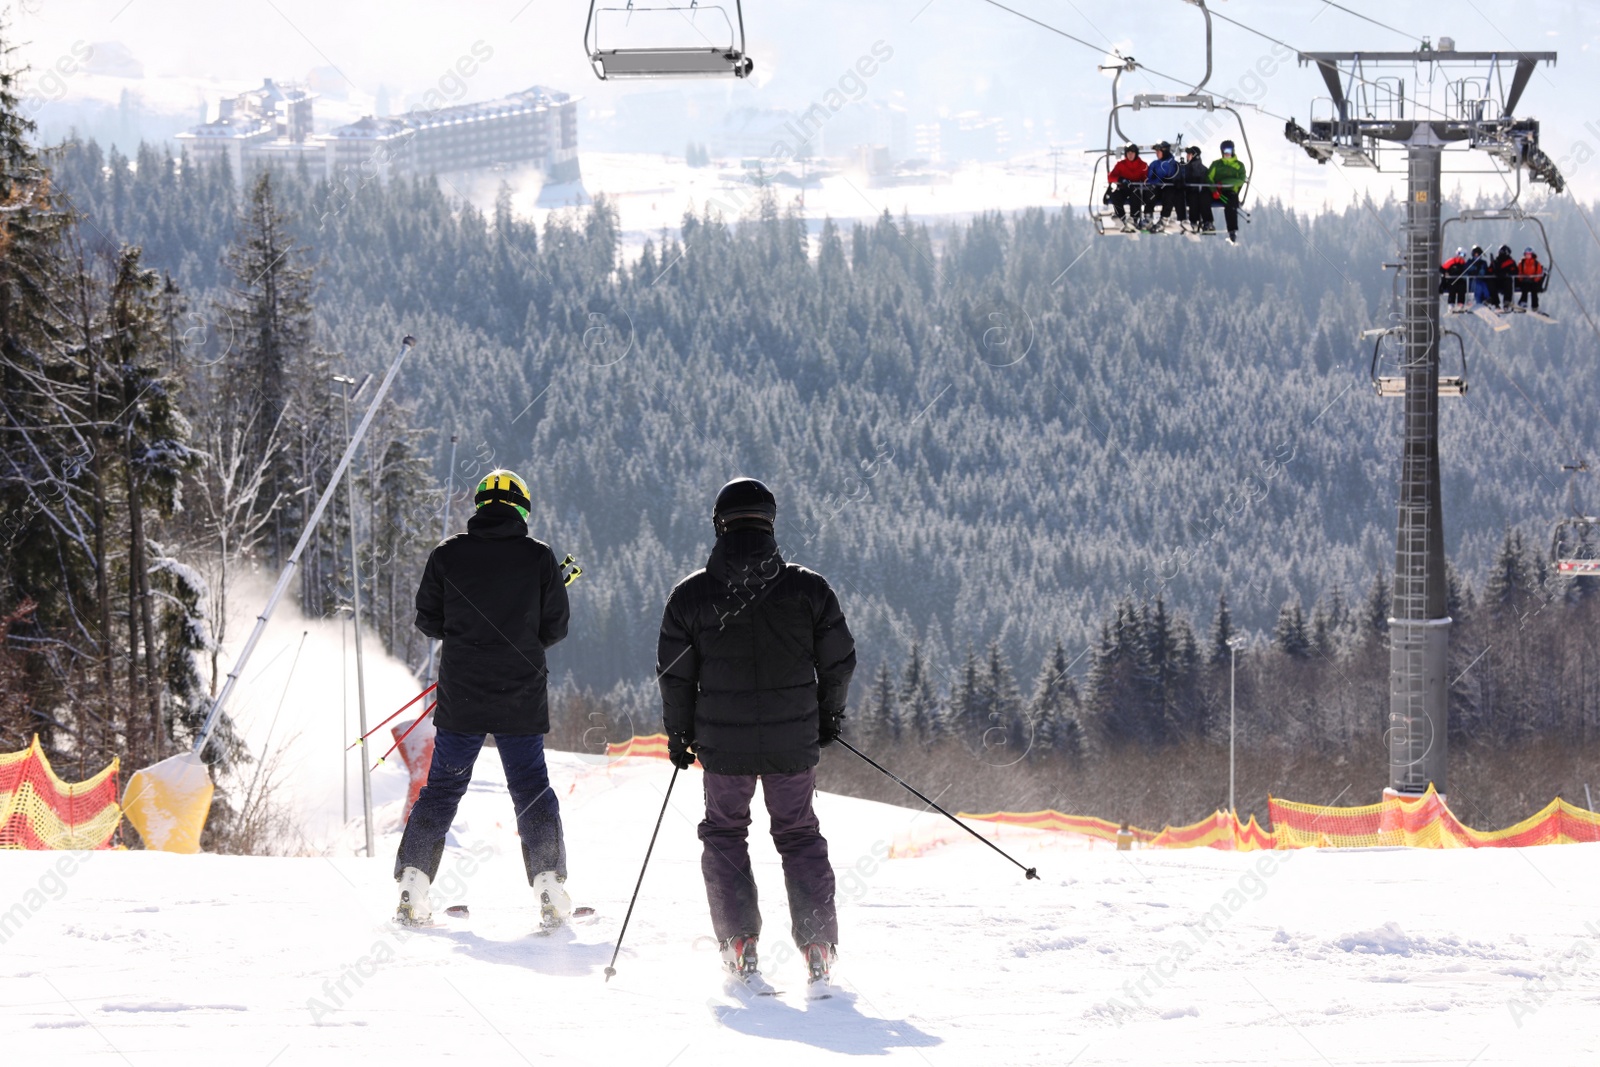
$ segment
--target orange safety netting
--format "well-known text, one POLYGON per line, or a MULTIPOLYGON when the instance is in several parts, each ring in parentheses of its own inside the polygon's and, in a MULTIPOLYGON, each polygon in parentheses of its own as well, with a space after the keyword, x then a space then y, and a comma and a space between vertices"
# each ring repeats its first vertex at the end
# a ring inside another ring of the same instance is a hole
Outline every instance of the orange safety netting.
POLYGON ((635 736, 622 743, 607 743, 607 758, 614 759, 632 757, 665 759, 669 758, 668 740, 665 734, 635 736))
MULTIPOLYGON (((1343 808, 1293 802, 1269 797, 1271 831, 1259 826, 1253 815, 1243 824, 1229 813, 1220 811, 1194 824, 1176 827, 1168 826, 1158 832, 1129 827, 1136 841, 1153 848, 1207 847, 1240 851, 1310 847, 1335 848, 1393 846, 1432 848, 1514 847, 1600 841, 1600 815, 1557 798, 1538 813, 1502 830, 1480 831, 1463 825, 1432 787, 1416 798, 1387 792, 1378 804, 1343 808)), ((1077 832, 1100 840, 1115 841, 1116 824, 1050 811, 1027 813, 960 814, 962 818, 1012 825, 1077 832)))
POLYGON ((118 760, 114 760, 97 774, 80 783, 66 783, 55 775, 36 735, 27 749, 11 753, 0 753, 0 848, 44 850, 49 849, 108 849, 123 814, 118 804, 118 760))
MULTIPOLYGON (((1431 786, 1426 793, 1412 798, 1386 791, 1379 804, 1343 808, 1286 801, 1269 796, 1270 830, 1261 826, 1252 814, 1243 824, 1231 813, 1218 811, 1194 824, 1151 830, 1128 826, 1132 838, 1145 848, 1208 848, 1243 851, 1312 847, 1329 848, 1391 846, 1434 848, 1520 847, 1529 845, 1600 842, 1600 815, 1557 798, 1538 813, 1503 830, 1481 831, 1463 825, 1431 786)), ((1115 844, 1120 824, 1102 819, 1046 810, 1033 812, 957 813, 961 819, 1072 833, 1115 844)), ((638 757, 666 759, 669 753, 665 734, 635 737, 607 746, 608 758, 638 757)))

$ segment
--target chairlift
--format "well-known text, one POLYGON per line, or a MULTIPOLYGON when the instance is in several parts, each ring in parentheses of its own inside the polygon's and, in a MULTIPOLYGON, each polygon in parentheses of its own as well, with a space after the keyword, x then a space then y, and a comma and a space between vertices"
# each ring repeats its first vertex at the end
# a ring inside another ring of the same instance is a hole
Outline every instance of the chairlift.
POLYGON ((1556 570, 1560 575, 1571 577, 1600 575, 1600 517, 1588 516, 1575 516, 1561 520, 1556 524, 1552 539, 1552 560, 1556 570))
POLYGON ((747 54, 741 0, 733 0, 734 16, 731 20, 725 8, 716 4, 701 5, 698 0, 675 4, 627 1, 625 6, 597 6, 599 0, 591 0, 584 41, 586 54, 600 80, 643 79, 749 77, 754 63, 747 54))
MULTIPOLYGON (((1101 167, 1108 175, 1114 160, 1120 159, 1124 148, 1131 143, 1143 152, 1153 150, 1154 145, 1143 146, 1125 136, 1119 122, 1123 111, 1182 110, 1229 113, 1232 117, 1232 127, 1237 127, 1236 150, 1246 169, 1244 182, 1238 193, 1241 214, 1255 171, 1246 130, 1239 112, 1227 102, 1202 91, 1212 75, 1212 21, 1205 0, 1186 0, 1203 11, 1206 28, 1206 73, 1199 83, 1184 94, 1135 94, 1129 103, 1119 102, 1120 76, 1141 66, 1132 56, 1118 56, 1120 63, 1099 69, 1112 71, 1112 107, 1108 116, 1106 145, 1103 154, 1097 149, 1089 151, 1098 155, 1091 172, 1088 212, 1098 235, 1138 237, 1142 231, 1125 229, 1111 206, 1102 201, 1101 167)), ((1173 143, 1174 159, 1181 156, 1183 144, 1181 134, 1173 143)), ((1189 231, 1187 236, 1198 237, 1203 235, 1200 231, 1189 231)), ((1214 235, 1214 231, 1207 231, 1204 235, 1214 235)))
MULTIPOLYGON (((1568 491, 1570 514, 1556 523, 1552 534, 1551 549, 1551 560, 1558 574, 1569 577, 1592 576, 1600 575, 1600 517, 1584 515, 1577 505, 1576 494, 1576 483, 1569 478, 1568 491)), ((1587 462, 1580 459, 1574 463, 1562 465, 1562 469, 1570 475, 1585 473, 1589 470, 1587 462)))
MULTIPOLYGON (((1553 253, 1544 224, 1534 215, 1516 207, 1510 206, 1494 209, 1464 209, 1456 216, 1445 221, 1441 227, 1441 248, 1450 246, 1447 238, 1450 226, 1457 223, 1480 222, 1495 222, 1532 223, 1537 229, 1544 254, 1540 262, 1544 269, 1536 288, 1515 288, 1512 294, 1529 293, 1541 294, 1547 291, 1554 268, 1553 253)), ((1512 315, 1523 314, 1545 325, 1555 324, 1557 320, 1540 311, 1521 309, 1514 304, 1510 307, 1499 312, 1482 305, 1462 305, 1464 312, 1470 312, 1485 320, 1497 333, 1508 330, 1512 315)), ((1522 285, 1519 277, 1517 285, 1522 285)))
MULTIPOLYGON (((1402 376, 1382 376, 1378 372, 1384 338, 1404 332, 1400 327, 1365 332, 1362 337, 1375 336, 1375 341, 1369 374, 1377 396, 1385 398, 1404 398, 1406 394, 1406 378, 1402 376)), ((1449 376, 1440 374, 1437 379, 1437 392, 1439 397, 1464 397, 1468 391, 1467 364, 1464 343, 1460 335, 1454 331, 1444 330, 1444 335, 1457 340, 1461 371, 1460 375, 1449 376)))

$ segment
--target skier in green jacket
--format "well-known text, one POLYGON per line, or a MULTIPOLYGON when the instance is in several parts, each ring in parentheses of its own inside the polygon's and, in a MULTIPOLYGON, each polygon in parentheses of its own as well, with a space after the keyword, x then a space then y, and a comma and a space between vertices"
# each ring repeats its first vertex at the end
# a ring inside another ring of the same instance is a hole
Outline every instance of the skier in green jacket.
POLYGON ((1246 167, 1236 156, 1234 142, 1227 140, 1220 145, 1221 156, 1210 166, 1208 175, 1213 188, 1213 198, 1222 204, 1229 243, 1237 243, 1238 211, 1242 189, 1246 180, 1246 167))

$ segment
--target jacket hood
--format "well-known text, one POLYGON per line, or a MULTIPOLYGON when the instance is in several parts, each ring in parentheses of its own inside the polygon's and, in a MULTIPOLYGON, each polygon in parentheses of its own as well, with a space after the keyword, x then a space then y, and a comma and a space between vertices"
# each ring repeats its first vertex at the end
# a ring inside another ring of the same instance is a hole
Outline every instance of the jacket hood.
POLYGON ((708 560, 706 572, 720 581, 735 583, 753 582, 758 585, 762 579, 770 580, 777 577, 784 565, 774 534, 767 529, 741 528, 727 532, 718 538, 708 560))
POLYGON ((527 525, 514 506, 497 501, 483 505, 468 521, 467 530, 470 536, 492 539, 506 539, 526 537, 528 533, 527 525))

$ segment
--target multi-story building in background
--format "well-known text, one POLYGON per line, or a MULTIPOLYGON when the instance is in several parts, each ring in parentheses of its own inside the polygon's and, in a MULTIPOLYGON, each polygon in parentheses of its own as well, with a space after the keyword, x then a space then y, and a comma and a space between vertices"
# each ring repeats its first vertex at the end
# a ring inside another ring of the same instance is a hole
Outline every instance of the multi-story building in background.
POLYGON ((329 174, 346 167, 361 167, 382 177, 476 170, 516 164, 538 163, 552 181, 572 181, 580 177, 577 155, 577 99, 569 94, 537 86, 496 100, 407 113, 385 118, 369 117, 335 129, 323 137, 329 174))
POLYGON ((313 137, 313 103, 315 95, 303 89, 279 87, 271 78, 264 80, 262 87, 220 101, 217 118, 176 136, 191 161, 200 164, 214 163, 225 157, 236 176, 243 176, 248 165, 262 159, 310 157, 319 162, 323 150, 313 137))
POLYGON ((577 99, 569 94, 537 86, 496 100, 417 111, 389 117, 366 117, 322 135, 313 134, 313 93, 297 88, 281 88, 268 78, 260 88, 220 102, 218 117, 177 136, 192 162, 207 163, 226 157, 240 181, 251 165, 276 160, 305 162, 331 176, 350 166, 379 177, 470 171, 521 164, 538 164, 551 181, 574 181, 580 176, 577 152, 577 99))

